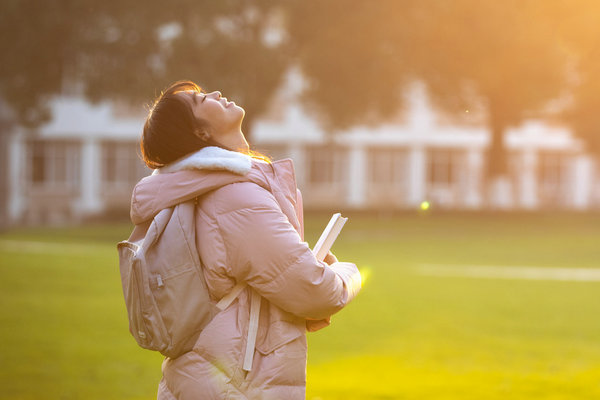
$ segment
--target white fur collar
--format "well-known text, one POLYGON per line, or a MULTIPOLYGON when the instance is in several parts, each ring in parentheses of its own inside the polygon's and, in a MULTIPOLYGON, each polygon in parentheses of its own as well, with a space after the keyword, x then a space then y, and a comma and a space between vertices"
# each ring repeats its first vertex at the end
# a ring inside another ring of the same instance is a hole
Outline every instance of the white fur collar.
POLYGON ((218 147, 210 146, 203 148, 196 152, 153 171, 153 175, 173 172, 183 170, 205 169, 214 170, 226 170, 241 175, 246 175, 252 169, 252 158, 248 155, 238 152, 231 151, 218 147))

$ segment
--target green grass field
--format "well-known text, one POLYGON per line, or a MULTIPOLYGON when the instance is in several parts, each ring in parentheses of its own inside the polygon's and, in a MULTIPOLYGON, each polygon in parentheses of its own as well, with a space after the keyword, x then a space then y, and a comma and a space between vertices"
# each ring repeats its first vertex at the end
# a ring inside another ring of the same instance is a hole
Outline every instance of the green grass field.
MULTIPOLYGON (((354 262, 369 272, 362 294, 334 319, 331 327, 310 335, 307 399, 600 399, 600 279, 578 281, 540 278, 464 276, 462 266, 510 268, 531 267, 547 268, 548 274, 565 269, 600 269, 600 215, 568 214, 552 215, 538 214, 434 214, 425 215, 353 216, 333 249, 340 259, 354 262), (427 273, 431 265, 443 274, 427 273)), ((130 227, 127 223, 75 228, 17 230, 0 234, 0 399, 154 399, 160 374, 161 355, 138 348, 128 332, 118 272, 115 243, 128 235, 130 227)), ((312 245, 329 217, 323 214, 307 218, 307 239, 312 245)))

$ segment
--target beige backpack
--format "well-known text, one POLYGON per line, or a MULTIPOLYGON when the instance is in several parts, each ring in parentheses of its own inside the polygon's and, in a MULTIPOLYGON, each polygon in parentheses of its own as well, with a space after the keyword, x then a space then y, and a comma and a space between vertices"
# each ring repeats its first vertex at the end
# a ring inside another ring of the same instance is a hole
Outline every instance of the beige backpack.
POLYGON ((144 348, 158 351, 166 356, 174 358, 192 349, 201 331, 219 310, 210 300, 195 242, 195 204, 193 200, 160 211, 150 222, 136 227, 128 240, 117 243, 122 284, 129 321, 129 330, 139 345, 144 348))

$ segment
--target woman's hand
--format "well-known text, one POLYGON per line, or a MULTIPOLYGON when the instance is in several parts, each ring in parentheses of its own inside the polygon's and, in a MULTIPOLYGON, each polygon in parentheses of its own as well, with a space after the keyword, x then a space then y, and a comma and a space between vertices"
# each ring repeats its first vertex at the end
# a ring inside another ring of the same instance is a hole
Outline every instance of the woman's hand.
MULTIPOLYGON (((331 324, 331 317, 329 317, 324 319, 318 320, 308 318, 306 321, 306 329, 310 332, 314 332, 326 327, 331 324)), ((330 251, 325 257, 323 261, 329 265, 330 265, 339 261, 334 254, 330 251)))
POLYGON ((331 323, 331 317, 328 317, 328 318, 320 320, 308 319, 306 319, 306 330, 310 332, 314 332, 324 328, 330 325, 331 323))
POLYGON ((325 257, 323 261, 329 265, 338 262, 338 260, 334 254, 330 251, 325 257))

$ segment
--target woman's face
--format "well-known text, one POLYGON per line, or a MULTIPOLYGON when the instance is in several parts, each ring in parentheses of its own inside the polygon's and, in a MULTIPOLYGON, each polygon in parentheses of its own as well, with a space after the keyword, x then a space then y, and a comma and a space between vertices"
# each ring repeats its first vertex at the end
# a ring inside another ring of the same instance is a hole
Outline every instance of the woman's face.
POLYGON ((219 91, 215 91, 210 93, 202 93, 194 91, 184 91, 176 94, 184 97, 190 104, 192 108, 194 116, 198 119, 202 119, 208 122, 211 128, 210 133, 211 137, 221 144, 235 150, 248 150, 248 145, 241 131, 241 126, 245 113, 244 109, 223 97, 219 91))

